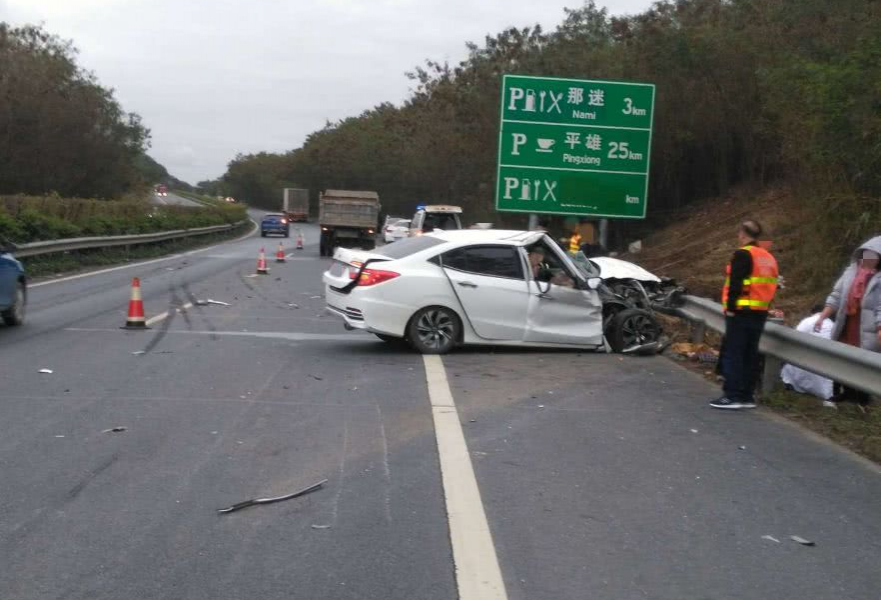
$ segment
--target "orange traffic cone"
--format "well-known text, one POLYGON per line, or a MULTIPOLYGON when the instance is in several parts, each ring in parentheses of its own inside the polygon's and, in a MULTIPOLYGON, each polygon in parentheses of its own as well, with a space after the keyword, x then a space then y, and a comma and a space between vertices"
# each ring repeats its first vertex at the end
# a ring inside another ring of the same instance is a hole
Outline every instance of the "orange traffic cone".
POLYGON ((267 265, 265 254, 265 250, 262 246, 258 254, 257 268, 257 274, 269 274, 269 269, 267 265))
POLYGON ((304 245, 303 237, 302 233, 298 227, 297 231, 296 248, 298 250, 302 250, 304 249, 304 245))
POLYGON ((276 263, 283 263, 286 261, 286 257, 282 242, 280 242, 276 254, 276 263))
POLYGON ((128 310, 128 315, 124 329, 147 329, 143 303, 140 287, 140 280, 136 276, 132 281, 131 295, 128 310))

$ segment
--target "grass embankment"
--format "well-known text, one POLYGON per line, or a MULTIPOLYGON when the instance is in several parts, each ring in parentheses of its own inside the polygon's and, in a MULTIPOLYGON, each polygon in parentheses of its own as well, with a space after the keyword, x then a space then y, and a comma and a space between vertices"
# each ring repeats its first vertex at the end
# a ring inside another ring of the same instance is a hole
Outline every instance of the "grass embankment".
MULTIPOLYGON (((785 284, 775 300, 775 307, 784 311, 787 323, 792 325, 809 314, 812 305, 823 302, 855 247, 870 236, 879 234, 879 222, 871 223, 862 218, 866 211, 864 199, 829 198, 825 210, 818 210, 824 204, 818 199, 800 195, 784 186, 754 194, 747 190, 740 190, 728 196, 691 206, 668 226, 660 229, 643 240, 644 251, 636 255, 625 256, 659 275, 671 276, 685 284, 690 293, 719 300, 725 266, 736 246, 735 229, 745 218, 756 218, 772 232, 772 251, 778 259, 785 284)), ((877 400, 866 415, 853 404, 843 404, 836 410, 822 407, 820 398, 781 390, 771 394, 761 402, 771 409, 881 464, 881 405, 877 400)), ((687 327, 670 324, 676 341, 685 341, 687 327)), ((708 343, 718 345, 719 336, 709 335, 708 343)), ((709 367, 702 370, 715 379, 709 367)))
POLYGON ((842 403, 837 410, 822 407, 820 401, 812 396, 783 390, 773 392, 763 400, 762 404, 807 427, 876 462, 881 464, 881 409, 876 406, 864 413, 856 404, 842 403))
POLYGON ((0 196, 0 236, 20 244, 38 241, 80 237, 137 234, 229 224, 246 219, 246 208, 241 205, 217 205, 200 208, 173 206, 152 206, 144 199, 102 200, 61 198, 57 196, 36 197, 32 196, 0 196))

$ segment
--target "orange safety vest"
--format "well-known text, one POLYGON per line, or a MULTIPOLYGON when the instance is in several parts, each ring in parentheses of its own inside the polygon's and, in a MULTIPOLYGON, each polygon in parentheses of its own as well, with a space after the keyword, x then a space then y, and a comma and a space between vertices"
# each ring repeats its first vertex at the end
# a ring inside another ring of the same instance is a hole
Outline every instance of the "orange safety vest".
POLYGON ((569 252, 574 254, 580 250, 581 240, 581 234, 576 232, 570 237, 569 242, 569 252))
MULTIPOLYGON (((743 280, 743 287, 742 292, 736 303, 740 310, 768 311, 777 289, 778 281, 778 267, 776 259, 766 249, 753 245, 748 245, 741 248, 750 252, 752 260, 752 271, 749 278, 743 280)), ((729 263, 726 269, 726 277, 722 292, 722 300, 723 310, 727 310, 730 284, 731 264, 729 263)))

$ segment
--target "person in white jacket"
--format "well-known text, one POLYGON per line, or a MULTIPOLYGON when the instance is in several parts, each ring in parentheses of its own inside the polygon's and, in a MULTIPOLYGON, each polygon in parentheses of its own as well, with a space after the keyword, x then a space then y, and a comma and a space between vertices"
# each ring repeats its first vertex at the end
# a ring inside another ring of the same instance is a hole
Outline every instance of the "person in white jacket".
MULTIPOLYGON (((833 395, 833 381, 830 379, 787 363, 781 370, 781 378, 786 386, 800 393, 812 394, 823 400, 823 405, 832 408, 836 408, 835 403, 829 400, 833 395)), ((812 334, 827 339, 831 339, 835 322, 828 319, 823 320, 819 331, 815 330, 815 325, 820 316, 821 307, 817 307, 812 315, 802 320, 796 328, 799 332, 812 334)))

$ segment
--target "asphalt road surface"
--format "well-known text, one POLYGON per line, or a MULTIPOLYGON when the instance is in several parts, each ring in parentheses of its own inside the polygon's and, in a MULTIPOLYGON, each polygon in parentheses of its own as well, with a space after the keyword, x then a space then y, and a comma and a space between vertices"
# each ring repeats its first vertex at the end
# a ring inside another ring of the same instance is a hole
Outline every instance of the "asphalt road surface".
POLYGON ((161 205, 173 205, 195 207, 201 207, 204 205, 189 199, 182 197, 171 192, 168 192, 167 196, 160 196, 154 193, 152 199, 154 204, 161 205))
POLYGON ((349 332, 323 311, 321 276, 329 261, 318 257, 318 228, 304 224, 306 247, 262 277, 254 275, 258 248, 274 253, 278 243, 254 237, 155 261, 32 287, 27 326, 0 330, 0 599, 62 599, 457 599, 876 599, 881 589, 881 475, 879 469, 762 412, 729 414, 705 407, 716 389, 666 359, 567 352, 464 350, 429 360, 363 333, 349 332), (140 276, 150 331, 122 331, 132 276, 140 276), (324 487, 303 497, 223 515, 216 510, 252 498, 287 494, 327 478, 324 487), (792 534, 813 541, 813 548, 791 541, 792 534), (231 304, 191 305, 207 298, 231 304))

